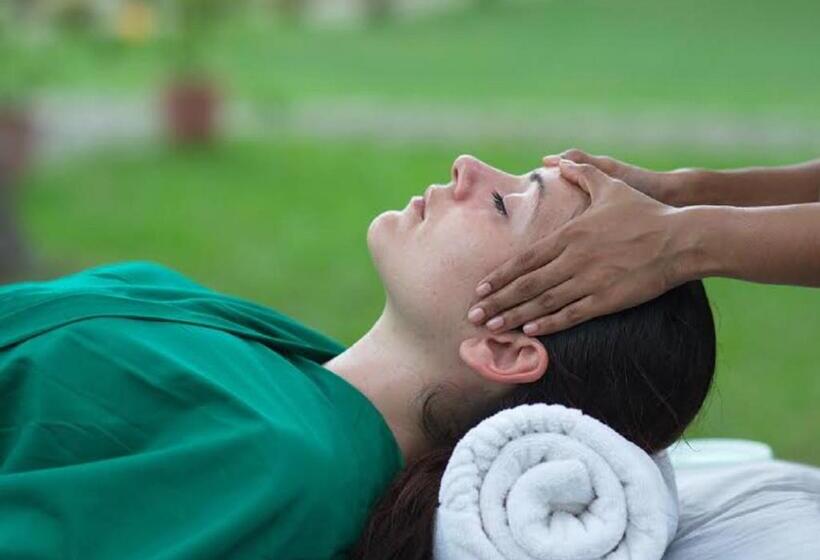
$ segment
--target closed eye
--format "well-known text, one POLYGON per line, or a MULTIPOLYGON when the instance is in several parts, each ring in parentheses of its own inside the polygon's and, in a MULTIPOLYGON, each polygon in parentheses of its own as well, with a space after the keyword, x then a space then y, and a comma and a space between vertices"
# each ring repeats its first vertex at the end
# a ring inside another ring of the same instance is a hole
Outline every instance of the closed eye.
MULTIPOLYGON (((501 215, 507 216, 508 214, 503 198, 498 191, 492 191, 492 199, 496 208, 501 215)), ((528 178, 530 183, 537 183, 542 193, 544 189, 543 179, 538 172, 532 172, 528 178)))
POLYGON ((502 197, 497 191, 493 191, 492 196, 495 206, 499 213, 504 216, 508 216, 507 211, 502 197))

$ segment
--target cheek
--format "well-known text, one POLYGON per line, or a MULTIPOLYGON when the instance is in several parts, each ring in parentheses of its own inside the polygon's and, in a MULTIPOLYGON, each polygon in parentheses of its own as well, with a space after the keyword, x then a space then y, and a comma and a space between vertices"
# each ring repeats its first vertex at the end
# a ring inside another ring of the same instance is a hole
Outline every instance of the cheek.
POLYGON ((571 216, 571 210, 557 206, 553 206, 544 212, 540 222, 543 226, 542 230, 545 235, 554 231, 569 220, 571 216))
POLYGON ((508 233, 497 223, 481 223, 474 214, 453 214, 420 235, 418 240, 423 252, 428 275, 434 278, 438 284, 447 286, 451 294, 469 300, 472 296, 474 284, 496 266, 505 260, 505 255, 510 253, 512 242, 508 233))
POLYGON ((368 243, 372 257, 391 304, 402 316, 427 330, 430 336, 453 336, 453 326, 462 322, 467 329, 466 312, 478 281, 513 253, 514 245, 511 232, 504 230, 502 224, 490 223, 487 216, 477 216, 473 213, 452 212, 433 223, 426 223, 421 227, 409 227, 397 216, 388 214, 379 217, 371 223, 368 233, 368 243))

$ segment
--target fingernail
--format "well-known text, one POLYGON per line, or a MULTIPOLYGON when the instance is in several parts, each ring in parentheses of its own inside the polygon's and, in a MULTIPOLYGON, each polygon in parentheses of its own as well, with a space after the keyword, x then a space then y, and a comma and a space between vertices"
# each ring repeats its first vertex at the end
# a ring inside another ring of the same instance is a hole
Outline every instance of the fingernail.
POLYGON ((537 327, 538 326, 534 323, 527 323, 523 328, 524 332, 527 334, 532 334, 536 331, 537 327))
POLYGON ((553 164, 557 164, 560 160, 560 156, 556 155, 550 155, 544 157, 544 163, 552 165, 553 164))
POLYGON ((468 314, 468 318, 471 322, 478 323, 484 318, 485 314, 484 309, 477 307, 471 310, 468 314))
POLYGON ((486 282, 485 282, 478 286, 478 287, 476 291, 479 296, 484 296, 490 293, 492 289, 490 284, 486 282))
POLYGON ((504 319, 501 317, 496 317, 492 319, 486 325, 488 329, 494 330, 501 327, 504 323, 504 319))

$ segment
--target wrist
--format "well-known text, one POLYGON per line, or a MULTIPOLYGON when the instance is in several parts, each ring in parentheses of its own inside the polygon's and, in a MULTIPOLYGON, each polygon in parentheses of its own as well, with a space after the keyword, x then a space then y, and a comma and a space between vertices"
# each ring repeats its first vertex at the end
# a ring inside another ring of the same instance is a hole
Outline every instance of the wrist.
POLYGON ((725 214, 731 210, 725 207, 699 205, 676 209, 671 216, 673 248, 672 279, 677 284, 713 276, 720 276, 724 274, 724 268, 719 249, 722 242, 723 228, 727 218, 725 214))
POLYGON ((698 168, 681 168, 663 173, 662 186, 662 194, 663 202, 669 205, 677 207, 683 207, 698 204, 703 204, 700 200, 700 193, 704 190, 704 186, 708 181, 709 171, 698 168))

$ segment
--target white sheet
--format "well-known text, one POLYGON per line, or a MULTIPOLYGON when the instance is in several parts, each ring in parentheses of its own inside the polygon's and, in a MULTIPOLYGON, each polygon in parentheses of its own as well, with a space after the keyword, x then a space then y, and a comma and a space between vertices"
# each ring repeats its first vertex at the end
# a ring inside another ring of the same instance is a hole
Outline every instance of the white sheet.
POLYGON ((820 560, 820 468, 774 460, 730 466, 724 466, 693 469, 681 469, 676 471, 681 508, 678 533, 664 555, 665 560, 820 560))

